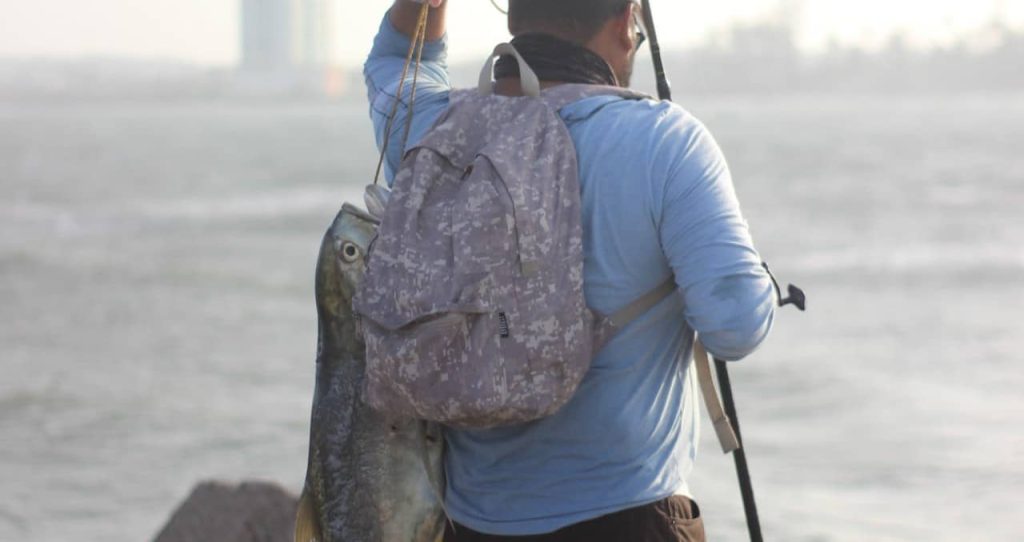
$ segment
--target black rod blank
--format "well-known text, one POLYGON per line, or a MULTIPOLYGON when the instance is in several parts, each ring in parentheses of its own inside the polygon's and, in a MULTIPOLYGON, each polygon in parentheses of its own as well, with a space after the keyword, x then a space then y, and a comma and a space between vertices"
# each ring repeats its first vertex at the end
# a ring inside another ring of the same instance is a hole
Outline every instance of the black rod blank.
POLYGON ((725 412, 731 423, 740 446, 733 454, 739 482, 749 534, 752 542, 763 542, 756 502, 754 496, 748 464, 746 459, 742 436, 726 362, 715 358, 716 372, 725 412))

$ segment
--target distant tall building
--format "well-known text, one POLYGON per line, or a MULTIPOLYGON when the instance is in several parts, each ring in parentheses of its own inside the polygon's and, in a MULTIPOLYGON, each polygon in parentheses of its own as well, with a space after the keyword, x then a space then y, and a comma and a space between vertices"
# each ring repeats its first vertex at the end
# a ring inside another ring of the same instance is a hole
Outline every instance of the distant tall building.
POLYGON ((290 64, 291 25, 290 0, 242 0, 241 23, 242 67, 252 71, 265 71, 287 68, 290 64))
POLYGON ((241 31, 242 67, 248 71, 277 71, 293 69, 313 69, 326 68, 332 63, 331 52, 331 39, 333 31, 332 16, 333 0, 242 0, 241 21, 241 31))
POLYGON ((333 15, 332 10, 334 2, 330 0, 292 0, 293 26, 292 61, 297 65, 309 67, 320 67, 332 64, 333 15))

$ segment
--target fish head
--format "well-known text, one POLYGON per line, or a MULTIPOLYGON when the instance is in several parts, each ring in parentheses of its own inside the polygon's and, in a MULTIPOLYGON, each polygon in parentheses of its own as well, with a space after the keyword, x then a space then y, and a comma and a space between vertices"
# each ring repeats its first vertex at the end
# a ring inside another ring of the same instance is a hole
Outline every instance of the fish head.
POLYGON ((363 277, 368 249, 376 234, 379 221, 361 209, 346 203, 333 221, 324 238, 317 268, 316 287, 316 297, 321 316, 329 320, 352 319, 352 301, 357 288, 363 277))

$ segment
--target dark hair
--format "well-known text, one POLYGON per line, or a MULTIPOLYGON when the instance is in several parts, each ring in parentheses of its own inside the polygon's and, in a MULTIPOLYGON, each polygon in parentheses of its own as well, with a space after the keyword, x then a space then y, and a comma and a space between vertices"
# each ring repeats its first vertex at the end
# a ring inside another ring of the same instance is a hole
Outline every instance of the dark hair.
POLYGON ((510 31, 514 35, 530 32, 546 32, 582 44, 594 37, 609 19, 622 13, 634 0, 509 0, 508 14, 510 31))

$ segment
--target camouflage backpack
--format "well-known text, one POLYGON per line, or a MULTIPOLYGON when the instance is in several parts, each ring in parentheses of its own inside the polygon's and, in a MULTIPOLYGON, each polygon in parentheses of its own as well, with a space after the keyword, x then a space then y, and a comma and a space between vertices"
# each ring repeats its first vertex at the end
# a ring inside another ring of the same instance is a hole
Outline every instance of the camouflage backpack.
POLYGON ((501 44, 484 67, 479 88, 451 92, 449 108, 426 135, 406 153, 396 176, 354 305, 361 319, 367 354, 366 401, 381 412, 425 419, 457 427, 482 428, 525 422, 553 414, 570 399, 590 365, 591 359, 616 326, 626 323, 675 291, 670 281, 608 318, 593 313, 584 302, 581 198, 575 147, 557 110, 583 98, 608 94, 636 100, 640 95, 619 88, 584 85, 560 85, 541 92, 536 76, 510 44, 501 44), (519 62, 525 97, 494 96, 491 77, 495 55, 514 55, 519 62))

